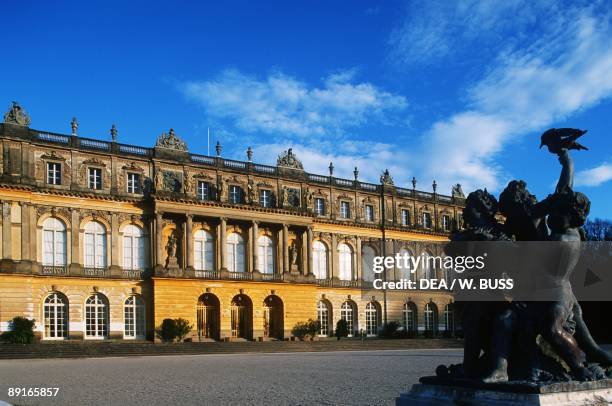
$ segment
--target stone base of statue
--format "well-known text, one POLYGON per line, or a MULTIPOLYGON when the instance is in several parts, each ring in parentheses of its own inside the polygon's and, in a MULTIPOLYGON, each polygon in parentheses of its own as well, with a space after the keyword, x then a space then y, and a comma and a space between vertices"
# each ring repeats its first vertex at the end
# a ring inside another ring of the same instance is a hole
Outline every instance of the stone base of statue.
POLYGON ((173 277, 177 277, 182 276, 182 272, 180 267, 179 267, 177 258, 175 257, 168 257, 165 269, 167 276, 173 277))
POLYGON ((396 406, 426 406, 459 405, 470 406, 493 405, 535 405, 542 406, 547 405, 562 406, 603 405, 612 404, 612 379, 584 382, 575 381, 548 383, 525 382, 482 383, 477 381, 434 377, 421 377, 420 383, 412 386, 410 392, 401 394, 396 400, 396 406))
POLYGON ((290 269, 290 273, 293 275, 299 275, 300 273, 299 266, 296 264, 291 264, 290 269))

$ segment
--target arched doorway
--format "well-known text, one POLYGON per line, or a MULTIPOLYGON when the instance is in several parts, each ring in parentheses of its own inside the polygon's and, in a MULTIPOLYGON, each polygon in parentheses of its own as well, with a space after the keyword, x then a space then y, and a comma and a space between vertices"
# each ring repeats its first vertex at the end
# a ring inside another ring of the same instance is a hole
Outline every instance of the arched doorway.
POLYGON ((239 294, 232 299, 231 306, 231 337, 234 338, 248 339, 248 340, 252 339, 252 320, 253 308, 251 299, 247 296, 243 294, 239 294))
POLYGON ((269 295, 264 301, 264 337, 282 340, 284 335, 284 308, 282 300, 277 295, 269 295))
POLYGON ((197 305, 197 328, 198 336, 199 340, 206 339, 220 340, 220 328, 219 324, 220 320, 220 308, 219 299, 214 294, 206 293, 199 297, 197 305))

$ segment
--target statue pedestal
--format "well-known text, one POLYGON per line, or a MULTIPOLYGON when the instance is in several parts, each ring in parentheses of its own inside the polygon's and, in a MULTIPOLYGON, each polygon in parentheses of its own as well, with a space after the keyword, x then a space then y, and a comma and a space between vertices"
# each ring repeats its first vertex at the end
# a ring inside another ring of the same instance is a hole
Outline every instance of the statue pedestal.
POLYGON ((487 384, 465 380, 455 380, 432 377, 425 377, 420 379, 421 383, 413 385, 410 392, 401 394, 396 400, 396 406, 438 406, 456 404, 469 406, 492 405, 537 405, 572 406, 608 404, 612 403, 612 379, 608 379, 588 382, 568 382, 546 383, 522 382, 510 382, 487 384))

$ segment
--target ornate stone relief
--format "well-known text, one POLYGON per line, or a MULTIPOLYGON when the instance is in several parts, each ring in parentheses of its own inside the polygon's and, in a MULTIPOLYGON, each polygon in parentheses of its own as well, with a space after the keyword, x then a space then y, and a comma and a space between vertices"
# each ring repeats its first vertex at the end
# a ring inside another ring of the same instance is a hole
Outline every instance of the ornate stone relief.
POLYGON ((173 129, 170 129, 169 134, 163 133, 158 137, 155 147, 170 149, 180 151, 187 152, 188 150, 186 143, 177 136, 175 134, 173 129))
POLYGON ((30 116, 17 102, 13 101, 10 109, 5 113, 4 118, 4 123, 14 124, 22 126, 29 126, 31 122, 30 116))
POLYGON ((289 168, 294 169, 303 170, 303 166, 302 163, 293 152, 291 147, 285 151, 280 154, 277 159, 277 166, 289 168))

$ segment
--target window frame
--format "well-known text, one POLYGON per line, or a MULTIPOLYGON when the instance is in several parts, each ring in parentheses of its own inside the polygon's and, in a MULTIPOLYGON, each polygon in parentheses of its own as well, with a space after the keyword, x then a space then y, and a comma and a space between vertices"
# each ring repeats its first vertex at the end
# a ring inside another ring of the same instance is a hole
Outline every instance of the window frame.
POLYGON ((315 204, 314 211, 315 209, 315 214, 319 216, 324 216, 326 215, 325 210, 325 198, 321 197, 315 197, 315 204))
POLYGON ((268 189, 260 189, 259 192, 259 201, 260 207, 265 208, 273 208, 272 191, 268 189))
POLYGON ((134 294, 127 297, 123 303, 124 312, 123 335, 123 339, 137 340, 146 338, 146 306, 144 301, 140 295, 134 294))
POLYGON ((135 172, 126 172, 126 189, 127 193, 132 194, 142 194, 141 179, 142 174, 135 172))
POLYGON ((350 219, 351 217, 350 202, 345 200, 341 200, 340 203, 340 217, 343 219, 350 219))
POLYGON ((96 167, 88 167, 88 188, 92 190, 103 190, 103 178, 102 180, 103 173, 102 168, 96 167), (98 173, 96 176, 96 170, 98 173))
POLYGON ((62 185, 62 163, 54 161, 46 161, 46 184, 57 186, 58 185, 62 185))
POLYGON ((365 220, 368 222, 375 222, 374 207, 372 204, 365 204, 364 212, 365 216, 365 220))
POLYGON ((212 200, 211 197, 211 186, 210 182, 199 180, 197 182, 196 189, 196 193, 197 199, 203 201, 207 201, 212 200))

